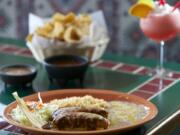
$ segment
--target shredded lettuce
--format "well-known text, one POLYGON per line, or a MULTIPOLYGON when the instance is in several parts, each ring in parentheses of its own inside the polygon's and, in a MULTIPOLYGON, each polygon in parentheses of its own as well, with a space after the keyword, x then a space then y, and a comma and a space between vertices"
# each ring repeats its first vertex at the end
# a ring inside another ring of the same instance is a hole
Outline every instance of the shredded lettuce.
POLYGON ((43 128, 41 127, 46 124, 46 122, 41 120, 33 113, 29 110, 25 102, 22 98, 19 97, 17 92, 16 92, 12 93, 12 94, 16 100, 18 105, 19 105, 19 106, 21 110, 27 118, 31 124, 35 127, 39 128, 43 128))

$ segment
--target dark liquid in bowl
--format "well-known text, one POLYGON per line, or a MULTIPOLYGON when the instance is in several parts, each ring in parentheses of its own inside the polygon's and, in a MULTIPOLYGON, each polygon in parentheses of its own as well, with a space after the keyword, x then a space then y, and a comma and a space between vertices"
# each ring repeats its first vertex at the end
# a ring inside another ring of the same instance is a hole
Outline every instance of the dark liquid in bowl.
POLYGON ((4 69, 3 68, 3 72, 8 75, 23 75, 30 74, 32 72, 30 68, 24 67, 9 67, 4 69))
POLYGON ((62 60, 55 60, 49 63, 51 64, 61 66, 73 66, 81 64, 82 62, 78 60, 74 59, 66 59, 62 60))

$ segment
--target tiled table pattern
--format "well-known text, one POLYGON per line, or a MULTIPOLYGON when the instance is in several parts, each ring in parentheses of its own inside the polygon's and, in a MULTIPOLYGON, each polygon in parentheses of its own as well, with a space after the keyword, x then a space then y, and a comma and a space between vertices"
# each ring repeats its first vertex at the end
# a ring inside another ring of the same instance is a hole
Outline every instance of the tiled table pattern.
MULTIPOLYGON (((180 73, 174 71, 172 77, 167 77, 166 79, 162 80, 161 79, 157 77, 153 77, 149 79, 149 80, 145 82, 139 87, 138 87, 131 91, 129 93, 140 96, 146 99, 149 99, 157 93, 160 93, 162 89, 163 90, 165 90, 167 88, 180 78, 180 73), (163 87, 159 87, 159 84, 161 80, 162 86, 163 87)), ((150 68, 142 66, 136 65, 130 65, 130 64, 114 62, 112 61, 99 60, 91 64, 92 68, 93 67, 101 68, 118 72, 123 72, 131 74, 145 75, 149 75, 147 74, 150 69, 150 68)), ((0 52, 3 53, 14 55, 17 55, 27 57, 32 57, 32 53, 26 48, 21 48, 16 46, 8 45, 1 45, 0 48, 0 52)))
MULTIPOLYGON (((178 72, 173 72, 173 73, 172 77, 167 77, 166 79, 162 80, 159 78, 155 76, 149 77, 151 78, 144 82, 142 84, 130 91, 129 90, 129 94, 133 94, 139 96, 140 96, 148 100, 149 100, 153 97, 156 96, 167 89, 179 80, 180 76, 180 73, 178 72), (159 87, 160 82, 163 84, 162 87, 159 87)), ((124 63, 120 63, 111 61, 103 60, 99 60, 91 64, 92 68, 93 67, 106 69, 104 70, 110 70, 116 72, 122 72, 131 74, 135 74, 144 76, 145 74, 146 76, 149 74, 147 74, 150 69, 150 68, 138 65, 133 65, 124 63)), ((26 48, 21 48, 16 46, 8 45, 0 45, 0 53, 3 53, 12 55, 16 55, 26 57, 32 57, 32 53, 26 48)), ((14 132, 24 134, 28 134, 20 129, 5 122, 1 122, 0 125, 0 129, 1 129, 14 132)))

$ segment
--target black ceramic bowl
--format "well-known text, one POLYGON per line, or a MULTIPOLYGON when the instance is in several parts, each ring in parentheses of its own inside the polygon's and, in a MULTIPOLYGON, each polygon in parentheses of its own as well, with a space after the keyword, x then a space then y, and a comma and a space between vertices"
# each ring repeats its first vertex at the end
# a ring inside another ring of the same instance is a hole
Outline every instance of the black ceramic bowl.
POLYGON ((84 57, 71 55, 60 55, 56 56, 53 56, 45 59, 44 62, 45 67, 49 76, 50 80, 53 79, 59 80, 61 79, 66 81, 74 79, 80 79, 80 81, 83 81, 84 76, 89 64, 88 59, 84 57))
POLYGON ((36 68, 30 65, 26 65, 19 64, 15 65, 6 65, 1 67, 0 70, 0 75, 1 79, 5 82, 6 86, 7 84, 14 85, 25 85, 32 82, 35 77, 37 73, 37 72, 36 68))

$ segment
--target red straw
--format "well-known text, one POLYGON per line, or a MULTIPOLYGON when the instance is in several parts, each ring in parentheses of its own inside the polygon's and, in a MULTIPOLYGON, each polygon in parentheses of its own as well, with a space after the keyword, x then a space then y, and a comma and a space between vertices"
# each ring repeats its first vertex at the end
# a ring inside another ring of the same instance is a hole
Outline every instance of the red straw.
POLYGON ((176 10, 176 9, 180 7, 180 1, 178 2, 177 2, 172 11, 172 12, 176 10))
POLYGON ((163 7, 166 3, 166 0, 159 0, 159 5, 163 5, 163 7))

